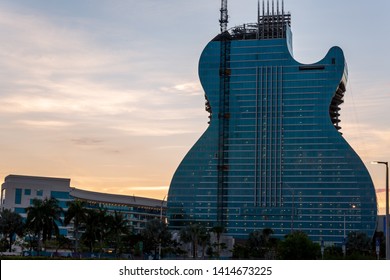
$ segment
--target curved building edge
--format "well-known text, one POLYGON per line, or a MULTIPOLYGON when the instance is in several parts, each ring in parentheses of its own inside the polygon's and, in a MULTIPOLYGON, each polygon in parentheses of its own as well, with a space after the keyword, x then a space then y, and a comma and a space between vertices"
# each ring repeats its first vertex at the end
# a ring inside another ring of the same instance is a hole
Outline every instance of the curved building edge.
MULTIPOLYGON (((218 35, 208 43, 202 52, 199 63, 199 78, 206 95, 206 109, 210 114, 210 122, 206 130, 185 156, 172 177, 168 198, 168 219, 171 228, 178 229, 186 223, 202 222, 211 227, 217 220, 217 208, 223 208, 226 217, 235 215, 239 216, 252 211, 253 215, 262 216, 273 215, 274 211, 270 214, 264 212, 257 205, 253 207, 243 206, 234 213, 235 207, 228 205, 230 197, 239 195, 239 192, 229 196, 223 193, 225 205, 219 204, 217 198, 218 172, 224 165, 219 164, 218 159, 219 150, 218 145, 219 126, 223 117, 233 119, 231 113, 227 114, 222 108, 220 80, 222 65, 220 57, 224 39, 229 41, 229 53, 224 55, 230 55, 230 48, 236 47, 245 48, 238 43, 245 41, 249 43, 245 47, 266 47, 272 43, 279 43, 280 50, 285 56, 286 63, 279 67, 295 67, 297 73, 311 73, 322 72, 327 81, 323 86, 326 90, 317 91, 324 96, 316 98, 323 101, 318 104, 318 113, 311 118, 319 117, 323 121, 319 135, 333 141, 320 144, 334 145, 328 149, 332 151, 333 161, 343 155, 339 152, 345 152, 343 164, 349 169, 353 169, 350 174, 344 174, 345 182, 332 184, 331 189, 340 199, 335 199, 333 213, 326 213, 336 218, 332 221, 326 221, 332 224, 331 232, 339 232, 329 237, 329 241, 342 243, 343 235, 359 224, 368 235, 373 235, 378 221, 375 191, 371 177, 359 156, 342 136, 339 117, 340 104, 342 104, 348 77, 348 70, 343 51, 340 47, 331 47, 323 59, 311 64, 303 64, 294 59, 292 48, 292 34, 289 26, 285 29, 286 34, 282 37, 274 38, 267 38, 265 45, 253 43, 260 41, 257 34, 258 28, 253 28, 254 32, 247 29, 248 25, 243 25, 238 36, 227 32, 218 35), (347 165, 347 158, 354 164, 347 165)), ((294 218, 300 198, 300 192, 296 191, 286 195, 283 204, 289 205, 290 209, 281 209, 286 217, 291 216, 291 229, 302 229, 298 221, 294 218)), ((291 176, 283 175, 273 183, 287 185, 287 192, 291 191, 290 185, 298 185, 302 190, 309 183, 313 184, 312 191, 321 191, 323 185, 330 190, 331 181, 327 182, 299 182, 295 183, 291 176)), ((326 237, 321 233, 310 236, 318 241, 326 237)), ((263 52, 251 53, 247 57, 257 56, 258 62, 263 52)), ((307 230, 311 232, 312 226, 312 221, 306 220, 307 230)), ((318 231, 322 233, 322 221, 316 221, 318 231)), ((271 58, 263 67, 277 67, 269 63, 271 58)), ((228 76, 232 75, 233 67, 228 67, 228 76)), ((320 211, 313 216, 325 216, 320 211)), ((299 155, 299 151, 289 151, 295 155, 299 155)), ((285 217, 284 222, 285 226, 290 223, 285 217)), ((312 216, 305 209, 307 218, 312 216)), ((249 228, 242 221, 242 228, 249 228)), ((256 65, 251 67, 259 69, 260 65, 256 65)), ((233 53, 233 55, 241 55, 241 53, 233 53)), ((230 64, 233 59, 227 59, 230 64)), ((290 168, 293 162, 288 162, 290 168)), ((313 85, 315 89, 321 88, 313 85)), ((319 85, 322 80, 318 79, 319 85)))
MULTIPOLYGON (((4 183, 1 186, 1 200, 0 209, 9 209, 21 215, 24 219, 27 217, 26 208, 32 205, 32 199, 38 199, 53 198, 57 199, 61 208, 65 211, 68 209, 68 203, 75 200, 86 201, 86 209, 106 209, 109 214, 113 214, 115 211, 122 214, 127 221, 127 224, 133 228, 134 233, 140 233, 145 227, 147 221, 154 219, 161 219, 165 220, 166 214, 166 201, 150 198, 135 196, 104 193, 79 189, 70 186, 71 179, 63 178, 19 175, 11 174, 5 177, 4 183)), ((60 234, 73 239, 73 224, 66 226, 59 226, 60 234)))

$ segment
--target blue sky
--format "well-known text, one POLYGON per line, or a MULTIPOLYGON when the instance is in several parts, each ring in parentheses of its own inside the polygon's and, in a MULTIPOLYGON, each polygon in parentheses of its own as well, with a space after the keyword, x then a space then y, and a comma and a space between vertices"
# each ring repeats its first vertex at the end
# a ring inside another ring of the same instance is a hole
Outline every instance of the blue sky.
MULTIPOLYGON (((0 80, 0 148, 1 152, 0 175, 17 174, 62 177, 71 178, 74 187, 105 192, 151 196, 163 199, 173 173, 185 154, 207 127, 207 114, 204 110, 203 90, 200 86, 197 74, 198 59, 203 48, 219 31, 219 0, 180 1, 90 0, 65 1, 45 0, 2 0, 0 4, 0 80)), ((305 0, 285 0, 285 9, 292 13, 293 42, 295 58, 302 63, 312 63, 321 59, 334 44, 344 49, 349 68, 349 81, 341 117, 344 136, 359 154, 368 167, 378 191, 378 196, 382 201, 385 173, 383 167, 368 164, 374 160, 388 161, 390 157, 389 147, 390 135, 388 107, 390 103, 389 56, 390 42, 388 24, 389 1, 305 0)), ((257 0, 229 0, 229 26, 256 21, 257 0)))

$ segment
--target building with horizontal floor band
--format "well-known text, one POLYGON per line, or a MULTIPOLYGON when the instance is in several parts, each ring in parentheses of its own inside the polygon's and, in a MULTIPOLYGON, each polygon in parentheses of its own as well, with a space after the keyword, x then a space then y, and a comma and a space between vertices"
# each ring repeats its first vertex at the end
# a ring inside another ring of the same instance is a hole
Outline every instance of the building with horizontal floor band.
POLYGON ((209 127, 186 155, 178 167, 171 181, 168 198, 168 220, 170 229, 179 230, 189 224, 200 223, 209 228, 216 226, 224 226, 227 235, 237 239, 246 239, 251 232, 271 227, 275 237, 283 239, 285 235, 297 230, 304 231, 315 242, 323 241, 327 244, 342 244, 350 231, 361 231, 372 237, 375 231, 377 219, 377 199, 371 178, 361 159, 342 136, 340 108, 344 101, 348 76, 347 64, 342 49, 338 47, 332 47, 323 59, 313 64, 302 64, 294 59, 292 42, 291 15, 284 10, 284 3, 275 2, 259 5, 257 22, 242 25, 227 29, 227 10, 226 1, 222 1, 221 18, 221 33, 209 42, 201 54, 199 65, 199 75, 206 97, 206 110, 210 113, 209 127))
MULTIPOLYGON (((86 209, 106 209, 109 214, 113 214, 115 211, 122 214, 127 221, 128 225, 132 228, 134 233, 139 233, 144 229, 147 222, 152 219, 163 219, 165 222, 166 212, 166 201, 142 197, 112 194, 103 193, 83 190, 71 187, 70 183, 71 179, 32 176, 8 175, 2 185, 1 194, 1 209, 9 209, 21 215, 24 219, 27 217, 26 208, 32 205, 32 200, 35 199, 55 198, 59 201, 59 205, 65 212, 68 208, 67 203, 74 200, 86 201, 86 209)), ((73 238, 73 224, 67 226, 59 225, 60 233, 69 238, 73 238)))

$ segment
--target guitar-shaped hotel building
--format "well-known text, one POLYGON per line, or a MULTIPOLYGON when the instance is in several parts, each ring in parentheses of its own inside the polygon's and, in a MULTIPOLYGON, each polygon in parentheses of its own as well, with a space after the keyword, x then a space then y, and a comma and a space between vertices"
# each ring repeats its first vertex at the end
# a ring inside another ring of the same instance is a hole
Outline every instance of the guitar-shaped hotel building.
POLYGON ((220 25, 222 32, 209 42, 201 54, 199 65, 199 76, 206 96, 206 110, 211 114, 208 128, 183 159, 173 176, 168 195, 168 219, 170 228, 178 230, 189 224, 200 223, 209 228, 220 226, 225 227, 225 234, 237 239, 246 239, 251 232, 270 227, 274 232, 274 236, 281 238, 293 231, 305 231, 313 241, 341 244, 349 232, 360 231, 372 237, 376 228, 377 214, 377 204, 375 190, 369 173, 358 155, 342 136, 340 110, 346 90, 348 71, 343 51, 338 47, 332 47, 323 59, 313 64, 303 64, 296 61, 293 56, 291 25, 291 15, 285 12, 284 3, 275 2, 258 4, 258 22, 227 29, 227 1, 222 1, 220 25))

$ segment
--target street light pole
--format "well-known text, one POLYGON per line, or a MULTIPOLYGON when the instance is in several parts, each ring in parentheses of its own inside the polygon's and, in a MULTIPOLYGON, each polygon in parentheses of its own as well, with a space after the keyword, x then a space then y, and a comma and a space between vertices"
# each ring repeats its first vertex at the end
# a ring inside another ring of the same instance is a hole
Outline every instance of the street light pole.
POLYGON ((386 260, 390 260, 390 223, 389 204, 389 171, 388 162, 379 161, 375 161, 371 163, 374 164, 384 164, 386 167, 386 217, 385 221, 386 241, 386 260))
MULTIPOLYGON (((166 195, 165 195, 161 203, 160 210, 160 222, 163 223, 162 219, 163 205, 166 198, 166 195)), ((161 241, 161 237, 160 235, 159 246, 159 259, 161 260, 161 245, 162 239, 161 241)))
POLYGON ((348 210, 350 218, 352 216, 351 211, 351 209, 356 209, 357 206, 354 204, 352 204, 348 209, 344 209, 343 216, 343 241, 342 246, 343 254, 344 258, 346 258, 347 244, 346 225, 346 210, 347 212, 348 210))
POLYGON ((163 205, 165 201, 166 197, 166 195, 165 195, 161 203, 160 210, 160 221, 162 221, 162 215, 163 205))

